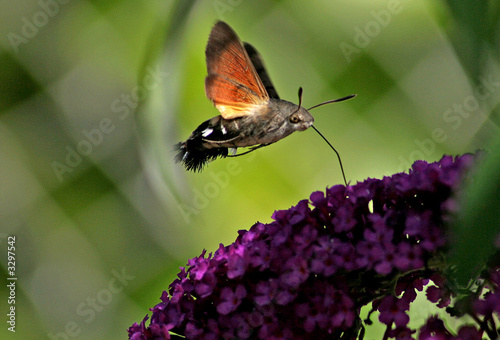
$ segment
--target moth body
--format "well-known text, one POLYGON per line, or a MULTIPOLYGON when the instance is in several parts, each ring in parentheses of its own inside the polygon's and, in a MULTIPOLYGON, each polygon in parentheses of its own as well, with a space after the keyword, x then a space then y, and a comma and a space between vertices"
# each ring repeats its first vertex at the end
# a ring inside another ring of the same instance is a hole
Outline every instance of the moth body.
POLYGON ((225 119, 220 115, 202 123, 198 127, 185 142, 177 144, 178 155, 177 160, 185 163, 189 170, 200 170, 205 163, 218 157, 226 157, 229 149, 236 149, 240 147, 246 147, 271 144, 287 136, 296 131, 304 131, 314 123, 314 117, 304 108, 284 100, 270 99, 266 106, 261 108, 259 114, 240 117, 232 119, 225 119))

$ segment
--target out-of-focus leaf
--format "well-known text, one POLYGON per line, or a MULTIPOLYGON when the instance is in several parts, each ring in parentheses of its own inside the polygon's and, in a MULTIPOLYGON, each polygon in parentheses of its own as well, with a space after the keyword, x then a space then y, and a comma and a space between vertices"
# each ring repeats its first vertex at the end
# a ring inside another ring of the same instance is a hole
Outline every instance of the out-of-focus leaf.
POLYGON ((500 135, 492 144, 485 159, 477 170, 464 193, 462 209, 455 228, 456 240, 452 262, 457 264, 456 280, 460 283, 465 284, 473 277, 485 262, 495 251, 495 240, 500 231, 500 135))
POLYGON ((446 0, 454 24, 449 32, 450 40, 462 64, 473 81, 477 81, 478 77, 481 75, 486 61, 488 57, 489 42, 493 41, 495 22, 499 16, 491 14, 494 8, 490 1, 482 1, 466 0, 462 1, 446 0))
POLYGON ((10 53, 0 49, 0 65, 2 66, 0 69, 0 90, 0 113, 19 102, 24 100, 40 90, 39 86, 33 78, 15 58, 10 53))

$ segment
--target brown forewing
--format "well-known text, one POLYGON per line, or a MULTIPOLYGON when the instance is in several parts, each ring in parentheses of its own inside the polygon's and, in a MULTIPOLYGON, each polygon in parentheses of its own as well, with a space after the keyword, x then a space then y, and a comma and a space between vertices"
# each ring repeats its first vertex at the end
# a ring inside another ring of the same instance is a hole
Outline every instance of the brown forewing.
POLYGON ((221 115, 226 119, 230 119, 255 113, 254 107, 266 104, 269 100, 269 96, 252 63, 240 40, 236 34, 228 25, 223 22, 218 22, 212 30, 209 39, 206 50, 206 59, 208 75, 205 81, 205 90, 207 96, 221 112, 221 115))

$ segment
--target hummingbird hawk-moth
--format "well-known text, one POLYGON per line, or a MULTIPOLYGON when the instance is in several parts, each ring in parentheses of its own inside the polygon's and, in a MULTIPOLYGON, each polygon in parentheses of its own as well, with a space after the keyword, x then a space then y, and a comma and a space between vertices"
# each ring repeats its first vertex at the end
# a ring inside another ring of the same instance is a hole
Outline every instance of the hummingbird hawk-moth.
POLYGON ((233 29, 224 22, 220 21, 215 24, 210 34, 206 49, 206 61, 208 74, 205 80, 205 91, 208 98, 220 112, 220 115, 205 121, 196 128, 187 140, 175 145, 176 154, 175 161, 183 164, 187 170, 201 171, 207 163, 220 157, 239 156, 278 141, 296 131, 302 131, 312 127, 319 133, 313 125, 314 119, 308 110, 328 103, 341 101, 354 97, 354 95, 322 103, 306 110, 301 104, 301 87, 299 91, 299 105, 280 99, 267 73, 261 56, 251 44, 241 41, 233 29), (238 154, 229 155, 229 150, 234 152, 241 147, 251 147, 249 151, 238 154))

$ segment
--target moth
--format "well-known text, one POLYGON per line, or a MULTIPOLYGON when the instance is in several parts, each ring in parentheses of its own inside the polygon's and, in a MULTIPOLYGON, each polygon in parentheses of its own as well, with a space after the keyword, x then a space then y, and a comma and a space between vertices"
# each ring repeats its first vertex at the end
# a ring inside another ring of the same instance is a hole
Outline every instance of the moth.
MULTIPOLYGON (((232 28, 223 21, 218 21, 211 31, 206 48, 206 61, 208 74, 205 80, 205 91, 208 98, 219 111, 219 115, 203 122, 195 129, 186 141, 176 144, 173 149, 177 152, 174 160, 183 164, 187 170, 201 171, 207 163, 218 158, 239 156, 276 142, 297 131, 302 131, 312 126, 337 154, 340 162, 339 154, 320 132, 313 125, 314 119, 308 110, 329 103, 341 101, 354 97, 354 95, 322 103, 307 109, 301 106, 302 91, 299 87, 299 105, 280 99, 265 68, 261 56, 253 46, 241 40, 232 28), (237 148, 252 147, 247 151, 236 155, 237 148)), ((343 175, 343 168, 340 161, 343 175)))

